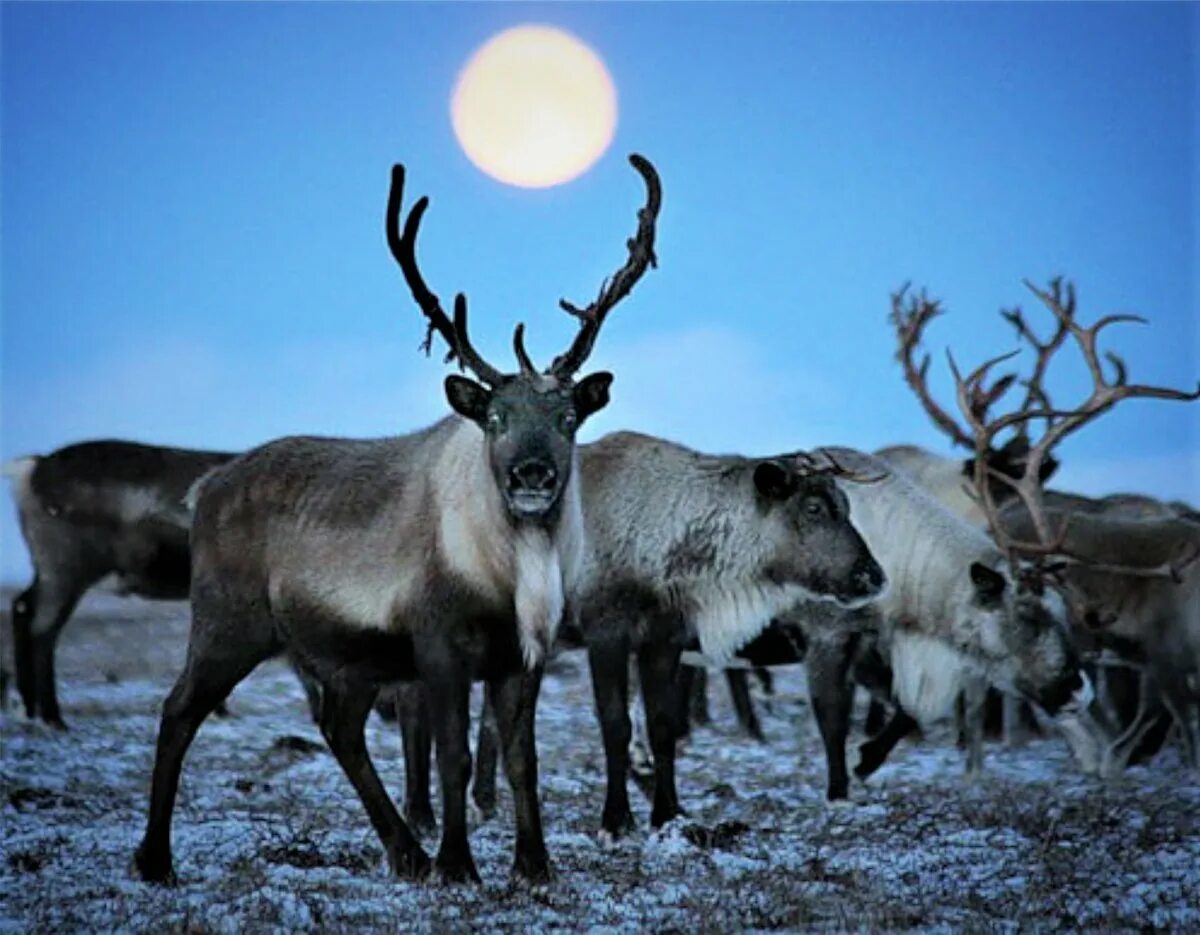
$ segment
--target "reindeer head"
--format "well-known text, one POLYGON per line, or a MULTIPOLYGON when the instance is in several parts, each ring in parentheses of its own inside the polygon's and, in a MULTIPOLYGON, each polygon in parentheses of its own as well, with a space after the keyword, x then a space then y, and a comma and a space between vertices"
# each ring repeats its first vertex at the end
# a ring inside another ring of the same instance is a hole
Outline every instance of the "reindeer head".
POLYGON ((753 480, 765 512, 761 537, 766 542, 775 531, 779 552, 771 572, 778 580, 799 582, 810 594, 828 597, 845 606, 856 607, 879 597, 886 584, 886 575, 850 519, 850 506, 845 493, 838 486, 834 478, 868 484, 880 479, 859 474, 845 468, 830 449, 818 449, 814 456, 801 451, 787 457, 759 461, 754 468, 753 480))
POLYGON ((979 628, 980 641, 988 662, 989 675, 994 683, 1037 703, 1052 714, 1062 707, 1083 684, 1079 672, 1079 658, 1069 637, 1066 613, 1063 603, 1054 592, 1045 589, 1039 572, 1031 568, 1023 570, 1014 580, 997 561, 997 567, 981 562, 972 563, 969 568, 970 588, 970 613, 979 628))
POLYGON ((445 390, 452 409, 482 429, 488 463, 512 520, 537 520, 552 517, 571 476, 576 431, 588 417, 608 404, 612 374, 601 370, 576 381, 575 376, 588 357, 608 312, 628 294, 649 266, 657 265, 654 250, 655 223, 661 202, 660 181, 651 163, 635 154, 629 160, 646 182, 647 202, 639 212, 637 234, 628 242, 629 258, 623 267, 602 285, 597 299, 583 310, 564 300, 559 305, 581 323, 571 347, 543 371, 534 366, 523 344, 524 324, 516 325, 513 344, 519 368, 516 373, 504 373, 487 363, 471 345, 468 334, 466 298, 456 295, 453 322, 445 314, 436 295, 428 289, 419 271, 415 254, 416 235, 429 199, 419 199, 406 219, 402 234, 399 223, 404 177, 403 166, 394 166, 386 216, 387 241, 420 308, 429 321, 424 347, 428 354, 435 329, 450 348, 447 358, 472 371, 478 380, 456 375, 446 377, 445 390))

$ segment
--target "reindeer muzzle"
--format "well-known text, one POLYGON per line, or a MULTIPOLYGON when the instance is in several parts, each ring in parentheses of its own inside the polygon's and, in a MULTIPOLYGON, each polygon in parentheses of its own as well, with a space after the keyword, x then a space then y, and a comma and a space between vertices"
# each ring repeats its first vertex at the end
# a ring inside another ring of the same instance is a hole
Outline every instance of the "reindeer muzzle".
POLYGON ((559 473, 553 464, 542 458, 531 458, 516 464, 508 473, 505 492, 510 511, 518 517, 531 517, 542 516, 554 506, 559 496, 559 473))

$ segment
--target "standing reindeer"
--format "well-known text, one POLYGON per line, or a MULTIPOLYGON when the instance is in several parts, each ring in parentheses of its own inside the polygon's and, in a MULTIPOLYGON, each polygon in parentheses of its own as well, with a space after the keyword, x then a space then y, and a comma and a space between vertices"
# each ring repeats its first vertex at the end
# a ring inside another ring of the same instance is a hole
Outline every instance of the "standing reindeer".
POLYGON ((56 691, 54 661, 57 640, 81 597, 100 580, 115 574, 119 592, 154 599, 179 600, 187 598, 190 580, 189 515, 183 501, 188 488, 207 471, 231 460, 234 454, 161 447, 112 440, 86 442, 62 448, 47 455, 20 458, 4 466, 11 479, 21 527, 34 570, 34 581, 12 601, 12 626, 16 683, 27 715, 65 730, 56 691))
MULTIPOLYGON (((1017 409, 996 416, 992 411, 1014 385, 1017 376, 1011 373, 988 383, 991 368, 1015 355, 1014 351, 989 360, 964 377, 950 356, 958 406, 966 428, 935 402, 926 385, 929 356, 918 366, 912 360, 926 324, 941 312, 937 301, 907 295, 903 289, 892 297, 892 320, 897 332, 906 379, 931 418, 959 444, 970 449, 971 492, 995 542, 1005 554, 1016 579, 1035 592, 1044 589, 1048 581, 1038 565, 1053 557, 1090 563, 1096 572, 1132 571, 1105 561, 1097 567, 1095 559, 1070 548, 1065 539, 1070 523, 1060 524, 1053 534, 1044 506, 1043 484, 1055 465, 1051 451, 1064 437, 1105 413, 1124 398, 1196 400, 1200 395, 1166 388, 1129 384, 1125 364, 1112 352, 1105 354, 1114 371, 1111 381, 1106 375, 1095 344, 1102 328, 1121 321, 1145 321, 1134 315, 1109 315, 1087 328, 1076 321, 1076 300, 1073 287, 1055 278, 1047 291, 1025 284, 1055 317, 1056 329, 1050 341, 1039 341, 1017 311, 1003 313, 1037 354, 1033 370, 1024 382, 1025 398, 1017 409), (1050 360, 1069 337, 1077 344, 1094 383, 1090 396, 1074 409, 1055 409, 1042 385, 1050 360), (999 516, 1000 508, 1026 510, 1032 525, 1033 536, 1014 537, 999 516), (996 466, 995 451, 1019 451, 1019 473, 996 466), (1039 421, 1044 429, 1037 442, 1030 442, 1031 426, 1039 421), (1016 435, 998 449, 998 437, 1010 431, 1016 435)), ((905 715, 901 711, 888 729, 890 742, 903 735, 905 715)), ((1136 574, 1158 574, 1162 570, 1142 568, 1136 574)), ((978 731, 972 731, 972 747, 978 746, 978 731)))
POLYGON ((387 243, 429 325, 425 346, 440 332, 451 353, 482 382, 449 375, 444 389, 456 414, 409 436, 367 441, 291 437, 257 448, 210 475, 199 485, 193 531, 192 626, 186 667, 163 706, 146 834, 136 854, 136 866, 145 881, 171 880, 170 824, 183 757, 201 723, 220 700, 264 659, 283 652, 321 686, 320 729, 359 795, 396 874, 418 879, 431 862, 384 790, 364 745, 363 724, 381 685, 420 679, 430 708, 442 785, 443 835, 433 868, 445 881, 479 880, 467 839, 465 791, 472 765, 467 743, 469 686, 474 678, 486 680, 516 807, 515 874, 542 881, 551 875, 538 804, 534 716, 545 654, 575 593, 585 545, 574 433, 582 423, 606 404, 612 375, 602 371, 575 381, 609 313, 654 262, 654 235, 662 188, 652 164, 637 155, 629 157, 648 189, 627 261, 585 310, 561 303, 581 324, 572 345, 542 373, 532 365, 518 324, 513 341, 520 372, 506 375, 483 360, 468 340, 466 299, 458 294, 452 323, 418 271, 414 242, 428 200, 419 199, 399 233, 404 168, 394 167, 386 215, 387 243))
MULTIPOLYGON (((675 781, 675 748, 682 724, 678 674, 681 652, 692 638, 713 658, 724 659, 764 629, 774 615, 804 598, 820 597, 855 607, 878 595, 886 578, 850 520, 846 502, 831 478, 842 470, 835 462, 798 453, 767 459, 704 455, 665 440, 623 431, 579 448, 586 551, 577 604, 605 747, 607 787, 601 834, 616 838, 633 826, 628 796, 630 725, 628 701, 630 652, 635 652, 654 765, 654 786, 651 825, 658 827, 680 814, 675 781)), ((409 811, 428 811, 423 760, 410 741, 421 728, 416 705, 402 704, 409 811)), ((476 788, 476 800, 485 804, 493 799, 485 776, 476 788)))

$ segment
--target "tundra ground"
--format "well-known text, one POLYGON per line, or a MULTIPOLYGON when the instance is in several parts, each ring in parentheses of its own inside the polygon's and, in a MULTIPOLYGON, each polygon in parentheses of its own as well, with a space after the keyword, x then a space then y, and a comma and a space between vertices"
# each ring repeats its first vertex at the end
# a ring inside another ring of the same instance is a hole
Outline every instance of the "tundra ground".
MULTIPOLYGON (((679 761, 680 795, 690 817, 650 834, 645 800, 633 796, 641 829, 611 848, 595 836, 603 795, 603 762, 584 657, 559 656, 547 678, 538 717, 542 801, 556 881, 536 891, 509 881, 513 819, 503 784, 498 816, 473 828, 471 839, 483 886, 448 888, 391 881, 381 869, 382 854, 358 800, 309 719, 299 687, 284 663, 267 663, 230 696, 230 717, 205 723, 187 759, 175 825, 176 889, 142 885, 129 875, 130 859, 143 828, 159 707, 182 664, 187 632, 187 608, 100 596, 90 598, 64 634, 58 658, 67 735, 26 720, 12 697, 1 718, 0 930, 57 932, 333 930, 644 929, 709 930, 1001 930, 1051 928, 1200 930, 1200 786, 1173 749, 1110 786, 1077 774, 1061 741, 1051 737, 1015 749, 989 748, 985 779, 967 786, 948 731, 903 746, 867 786, 854 789, 855 804, 831 810, 823 802, 824 763, 797 669, 779 670, 778 695, 764 713, 765 745, 739 738, 722 685, 712 687, 714 725, 697 729, 679 761)), ((403 769, 396 730, 372 716, 367 739, 384 780, 399 799, 403 769)))

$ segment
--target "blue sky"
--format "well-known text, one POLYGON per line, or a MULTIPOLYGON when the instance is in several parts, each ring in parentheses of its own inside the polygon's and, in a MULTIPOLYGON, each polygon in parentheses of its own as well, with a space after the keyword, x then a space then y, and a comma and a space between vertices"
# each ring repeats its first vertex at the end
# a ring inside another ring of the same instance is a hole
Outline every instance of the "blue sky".
MULTIPOLYGON (((623 156, 637 150, 654 160, 664 180, 658 269, 613 313, 591 363, 617 372, 612 404, 587 427, 586 437, 625 427, 661 434, 707 449, 762 453, 829 442, 869 448, 904 441, 950 451, 902 384, 886 319, 889 291, 906 280, 928 286, 950 309, 931 329, 936 389, 949 404, 942 347, 969 363, 1016 345, 997 308, 1022 302, 1034 323, 1048 327, 1019 282, 1064 272, 1078 283, 1082 318, 1133 309, 1153 323, 1110 333, 1138 381, 1186 386, 1200 375, 1197 262, 1200 7, 1184 4, 769 4, 449 4, 7 4, 2 16, 0 450, 6 458, 98 436, 237 450, 290 432, 372 436, 414 429, 445 413, 440 360, 416 353, 424 328, 382 240, 382 216, 391 162, 408 164, 410 193, 432 196, 421 240, 423 271, 441 295, 469 294, 476 345, 506 367, 513 322, 525 319, 534 358, 545 361, 569 342, 574 326, 555 306, 560 296, 584 301, 621 261, 643 190, 623 156), (497 31, 526 21, 561 26, 586 41, 606 62, 618 88, 619 122, 614 145, 591 172, 567 185, 539 192, 506 187, 479 172, 456 145, 447 106, 457 72, 473 50, 497 31)), ((1200 500, 1200 405, 1129 402, 1064 445, 1061 485, 1096 492, 1125 488, 1200 500)), ((22 576, 26 564, 11 509, 3 512, 1 577, 22 576)), ((1055 400, 1080 399, 1086 388, 1081 367, 1063 365, 1051 381, 1055 400)))

